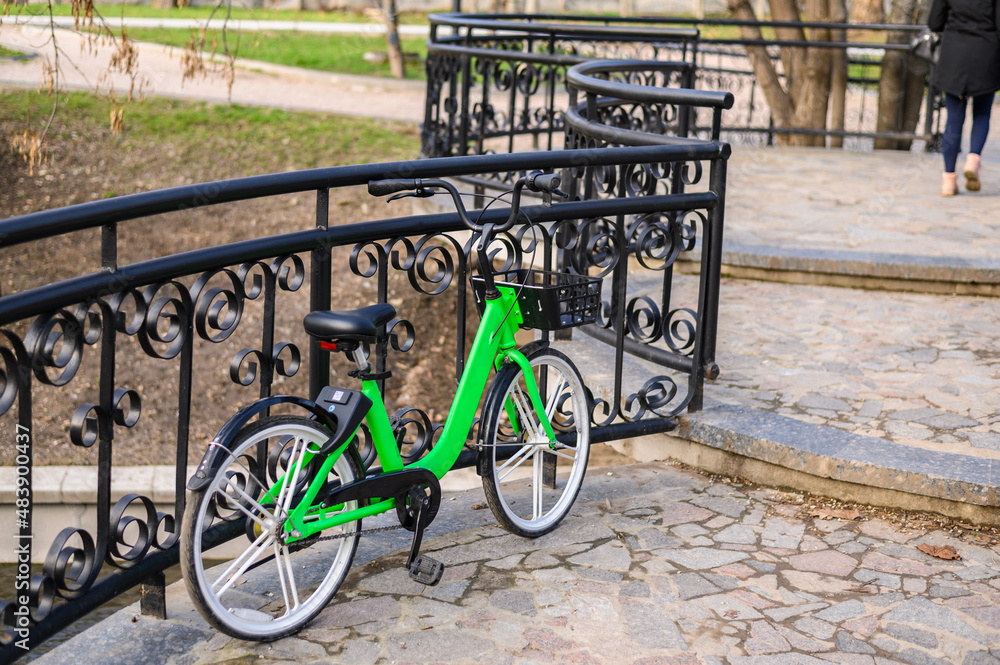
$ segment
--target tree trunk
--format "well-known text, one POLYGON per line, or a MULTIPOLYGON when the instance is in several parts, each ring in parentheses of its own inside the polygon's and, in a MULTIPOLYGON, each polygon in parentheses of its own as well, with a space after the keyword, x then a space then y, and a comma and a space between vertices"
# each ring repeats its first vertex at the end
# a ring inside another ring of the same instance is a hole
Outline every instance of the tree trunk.
MULTIPOLYGON (((848 71, 847 53, 845 49, 831 50, 831 93, 830 129, 841 131, 845 129, 846 102, 848 71)), ((834 23, 847 22, 847 10, 845 0, 830 0, 830 21, 834 23)), ((831 41, 846 42, 846 29, 831 30, 831 41)), ((830 148, 843 148, 843 137, 833 135, 830 140, 830 148)))
MULTIPOLYGON (((791 102, 787 93, 781 85, 778 74, 764 46, 747 46, 746 51, 757 81, 760 85, 775 123, 779 127, 787 126, 791 118, 792 112, 791 102)), ((735 19, 752 21, 757 19, 748 0, 729 0, 729 7, 735 19)), ((762 35, 758 27, 752 26, 741 26, 741 36, 748 40, 761 40, 762 35)))
POLYGON ((152 5, 154 8, 161 9, 168 9, 175 8, 179 6, 178 0, 153 0, 152 5))
MULTIPOLYGON (((790 94, 794 110, 792 127, 825 130, 830 96, 831 50, 820 46, 811 46, 804 49, 797 49, 803 52, 794 81, 790 88, 790 94)), ((806 0, 806 21, 825 21, 828 17, 827 0, 806 0)), ((802 134, 792 136, 789 143, 793 145, 820 147, 825 146, 825 136, 802 134)), ((829 41, 830 29, 811 29, 810 42, 820 42, 829 41)))
POLYGON ((405 78, 405 65, 398 32, 398 15, 396 9, 396 0, 382 0, 383 19, 386 29, 386 34, 388 58, 392 75, 399 80, 405 78))
MULTIPOLYGON (((879 99, 876 132, 894 132, 901 131, 903 125, 908 53, 900 51, 887 51, 883 58, 879 86, 879 99)), ((888 21, 894 24, 912 24, 917 6, 916 0, 893 0, 888 21)), ((901 142, 895 139, 875 139, 874 149, 901 149, 908 146, 908 142, 901 142)), ((908 34, 901 31, 890 31, 887 36, 887 43, 899 44, 908 43, 908 34)))

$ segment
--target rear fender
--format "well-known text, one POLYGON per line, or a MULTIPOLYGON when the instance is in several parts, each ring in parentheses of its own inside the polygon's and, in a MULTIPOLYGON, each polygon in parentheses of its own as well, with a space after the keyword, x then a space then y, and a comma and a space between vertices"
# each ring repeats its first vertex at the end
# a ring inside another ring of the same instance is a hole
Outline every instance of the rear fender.
POLYGON ((347 414, 341 409, 334 415, 333 410, 321 406, 315 402, 300 397, 289 395, 278 396, 262 399, 243 408, 226 423, 211 442, 194 474, 189 480, 187 486, 188 490, 197 491, 205 488, 217 470, 228 458, 238 433, 258 414, 279 404, 289 404, 302 408, 331 431, 331 437, 322 446, 319 454, 323 454, 340 445, 356 432, 358 426, 370 407, 370 401, 362 394, 355 391, 346 391, 354 394, 359 398, 347 414))

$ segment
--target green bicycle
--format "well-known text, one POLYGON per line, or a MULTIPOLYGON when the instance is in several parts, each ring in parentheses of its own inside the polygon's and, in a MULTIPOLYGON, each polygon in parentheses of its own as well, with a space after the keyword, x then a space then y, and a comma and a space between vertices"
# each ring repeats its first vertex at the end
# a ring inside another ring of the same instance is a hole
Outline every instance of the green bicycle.
POLYGON ((442 180, 386 180, 369 182, 369 193, 379 196, 403 192, 426 196, 439 189, 449 193, 463 222, 480 236, 476 247, 479 275, 472 280, 483 317, 439 441, 420 460, 404 465, 378 385, 384 375, 372 371, 361 346, 376 341, 377 331, 396 317, 393 306, 383 303, 347 312, 315 311, 304 317, 304 328, 327 349, 344 353, 355 363, 361 391, 328 385, 314 401, 287 395, 263 399, 241 410, 219 431, 187 486, 190 492, 182 524, 181 563, 189 594, 202 615, 219 630, 242 639, 273 640, 301 629, 327 605, 346 578, 362 534, 362 519, 395 510, 400 526, 414 532, 407 565, 410 577, 429 586, 440 581, 444 565, 419 552, 423 533, 440 509, 440 479, 452 468, 467 441, 491 373, 496 371, 483 404, 477 442, 477 466, 489 505, 501 526, 520 536, 536 537, 552 531, 571 509, 585 476, 589 454, 592 401, 571 359, 539 340, 517 350, 514 336, 519 327, 560 328, 593 321, 600 302, 600 281, 586 277, 519 269, 495 275, 487 249, 495 234, 510 229, 517 220, 522 189, 558 194, 559 176, 535 172, 519 180, 513 189, 509 217, 502 225, 472 223, 454 186, 442 180), (382 467, 366 475, 355 438, 363 420, 382 467), (281 403, 303 408, 308 416, 258 415, 281 403))

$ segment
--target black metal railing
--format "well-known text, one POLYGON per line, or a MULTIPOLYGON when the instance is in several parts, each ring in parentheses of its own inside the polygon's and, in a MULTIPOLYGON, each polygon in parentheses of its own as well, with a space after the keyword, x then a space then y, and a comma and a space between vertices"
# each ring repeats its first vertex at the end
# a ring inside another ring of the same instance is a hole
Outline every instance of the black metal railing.
MULTIPOLYGON (((567 98, 566 71, 575 64, 592 59, 654 60, 687 63, 693 67, 672 81, 673 86, 733 93, 735 104, 722 125, 722 139, 742 145, 772 145, 780 135, 829 137, 852 149, 870 149, 876 140, 923 141, 930 147, 938 142, 940 106, 935 93, 924 90, 922 110, 912 129, 878 129, 879 84, 882 61, 887 53, 906 53, 908 45, 889 38, 917 33, 921 26, 803 22, 742 21, 731 19, 640 18, 621 19, 584 15, 469 14, 432 14, 427 68, 427 98, 422 140, 425 156, 478 154, 527 148, 550 149, 558 146, 557 136, 563 124, 567 98), (848 62, 843 125, 814 128, 778 126, 747 55, 747 46, 762 46, 775 69, 779 85, 788 89, 781 48, 820 48, 844 52, 848 62), (868 41, 725 38, 705 35, 723 29, 734 30, 746 26, 772 31, 780 28, 863 31, 868 41)), ((712 128, 695 120, 688 128, 691 136, 710 136, 712 128)), ((903 66, 926 71, 926 65, 904 57, 903 66)))
MULTIPOLYGON (((331 192, 388 177, 468 177, 533 170, 561 170, 576 195, 573 200, 524 208, 536 228, 517 227, 497 241, 508 264, 521 263, 529 255, 546 266, 610 278, 616 294, 605 297, 599 330, 616 338, 617 368, 614 390, 595 397, 593 440, 603 441, 671 430, 676 413, 699 406, 703 378, 713 374, 727 144, 712 140, 683 144, 486 155, 330 168, 238 179, 130 195, 0 221, 0 248, 20 250, 44 240, 79 232, 93 241, 79 243, 79 256, 100 257, 100 270, 0 296, 0 427, 24 435, 5 451, 24 479, 15 540, 28 562, 40 547, 47 551, 41 573, 20 570, 17 588, 0 590, 3 629, 0 662, 8 662, 129 587, 154 579, 177 560, 187 462, 200 456, 205 441, 222 423, 205 421, 198 408, 223 396, 232 413, 243 404, 292 386, 315 395, 331 378, 328 353, 306 339, 299 320, 307 309, 344 307, 346 295, 370 290, 372 301, 394 301, 400 297, 454 298, 455 322, 433 340, 455 339, 455 372, 460 374, 465 350, 470 241, 453 233, 463 228, 453 212, 337 224, 331 217, 331 192), (241 207, 229 221, 219 211, 276 196, 307 192, 315 196, 315 217, 302 229, 120 264, 121 234, 139 224, 145 230, 173 223, 173 212, 206 213, 201 225, 242 223, 241 207), (32 474, 36 452, 46 445, 65 445, 96 458, 96 522, 86 527, 66 527, 50 544, 33 538, 32 474), (175 471, 176 498, 169 506, 135 494, 116 495, 114 455, 125 440, 144 447, 157 438, 167 438, 175 471), (701 243, 701 280, 696 296, 682 303, 669 287, 672 262, 701 243), (643 349, 662 366, 626 388, 620 355, 625 346, 643 349), (662 294, 618 300, 629 278, 651 273, 662 294), (710 173, 708 180, 686 178, 701 191, 681 191, 673 186, 673 173, 710 173), (36 404, 65 409, 64 418, 38 412, 36 404)), ((413 458, 433 445, 436 428, 429 415, 403 407, 399 439, 413 458)), ((406 320, 390 323, 386 341, 375 350, 379 362, 400 366, 394 351, 427 351, 406 320)), ((496 204, 483 212, 483 222, 506 215, 496 204)))

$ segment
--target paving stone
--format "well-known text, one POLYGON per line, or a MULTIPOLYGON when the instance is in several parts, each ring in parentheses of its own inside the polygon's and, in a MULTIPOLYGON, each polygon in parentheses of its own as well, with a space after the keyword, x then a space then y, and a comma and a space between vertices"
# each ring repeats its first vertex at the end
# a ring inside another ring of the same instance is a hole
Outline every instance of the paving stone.
POLYGON ((836 646, 839 651, 850 653, 868 654, 873 655, 877 653, 875 649, 864 642, 854 637, 849 633, 845 631, 838 631, 836 635, 836 646))
POLYGON ((839 603, 814 614, 816 618, 833 623, 839 623, 865 614, 866 610, 863 604, 857 600, 851 600, 839 603))
POLYGON ((687 649, 688 646, 669 614, 656 604, 629 598, 624 598, 622 604, 622 612, 632 638, 640 647, 658 649, 687 649))
POLYGON ((748 500, 723 497, 702 496, 693 498, 691 502, 696 505, 733 518, 739 518, 748 506, 748 500))
POLYGON ((750 626, 750 636, 743 645, 748 655, 757 655, 788 652, 791 648, 789 643, 768 621, 753 621, 750 626))
POLYGON ((705 579, 705 578, 697 573, 691 573, 681 573, 673 575, 671 579, 675 582, 680 600, 686 600, 719 592, 719 587, 705 579))
POLYGON ((486 565, 502 570, 509 570, 517 566, 524 557, 522 554, 515 554, 504 558, 487 562, 486 565))
POLYGON ((863 567, 882 572, 926 577, 942 570, 942 567, 925 565, 913 561, 891 557, 880 553, 869 553, 864 556, 861 563, 863 567))
POLYGON ((737 589, 740 585, 739 581, 728 575, 721 575, 711 572, 703 572, 702 575, 708 580, 723 590, 730 590, 737 589))
POLYGON ((841 624, 842 628, 852 632, 857 633, 865 637, 871 636, 881 625, 879 619, 873 616, 867 615, 858 618, 847 620, 841 624))
POLYGON ((886 634, 899 640, 912 643, 927 648, 935 648, 939 645, 937 637, 934 633, 890 621, 883 629, 886 634))
POLYGON ((746 603, 727 594, 717 594, 700 598, 699 602, 716 613, 720 618, 728 620, 747 620, 764 619, 763 615, 746 603))
POLYGON ((373 641, 365 640, 349 640, 345 642, 343 651, 337 656, 337 662, 341 662, 347 665, 374 665, 378 660, 381 650, 381 646, 373 641))
POLYGON ((944 630, 961 637, 982 644, 988 643, 986 639, 976 631, 970 627, 956 614, 951 610, 936 604, 921 596, 916 596, 904 602, 884 615, 882 620, 922 625, 938 630, 944 630))
POLYGON ((802 632, 822 640, 831 638, 835 633, 835 627, 825 621, 820 620, 813 617, 805 617, 795 621, 793 624, 796 629, 802 632))
POLYGON ((714 516, 713 512, 709 510, 683 502, 672 505, 669 513, 664 514, 661 522, 662 526, 670 526, 706 520, 714 516))
POLYGON ((354 626, 373 621, 392 619, 400 617, 400 610, 399 603, 390 596, 384 595, 370 598, 356 599, 342 601, 323 610, 316 619, 310 625, 310 629, 327 629, 354 626))
POLYGON ((975 651, 968 653, 962 663, 962 665, 1000 665, 1000 657, 995 656, 986 651, 975 651))
POLYGON ((789 627, 780 625, 776 627, 780 634, 788 640, 793 649, 810 653, 815 653, 829 650, 834 646, 832 643, 815 639, 789 627))
POLYGON ((446 584, 439 584, 438 586, 425 588, 423 596, 447 602, 454 602, 463 596, 471 583, 471 580, 460 580, 446 584))
POLYGON ((825 550, 823 551, 807 553, 789 557, 788 561, 796 570, 821 573, 827 575, 833 575, 844 578, 855 570, 857 563, 854 558, 835 550, 825 550))
POLYGON ((702 547, 696 547, 688 549, 663 549, 654 551, 654 554, 685 568, 693 570, 707 570, 746 559, 749 555, 743 552, 723 551, 702 547))
POLYGON ((534 596, 531 592, 507 589, 501 589, 493 592, 490 596, 490 604, 495 607, 515 613, 523 614, 527 614, 535 611, 534 596))
POLYGON ((659 529, 653 528, 646 528, 639 532, 638 536, 640 544, 643 549, 649 550, 661 548, 674 548, 683 546, 683 541, 676 537, 659 529))
POLYGON ((854 573, 854 578, 864 583, 872 583, 884 587, 896 590, 901 588, 902 584, 902 580, 900 576, 886 573, 881 573, 865 569, 861 569, 854 573))
POLYGON ((575 564, 596 567, 623 572, 628 571, 631 565, 631 557, 629 551, 620 545, 616 540, 598 547, 593 550, 572 557, 568 560, 575 564))
POLYGON ((1000 571, 994 570, 982 565, 970 566, 959 570, 955 573, 960 579, 968 581, 990 579, 1000 575, 1000 571))
POLYGON ((466 630, 436 630, 434 631, 422 631, 398 634, 388 641, 386 647, 388 658, 397 662, 413 662, 422 663, 439 662, 442 654, 448 654, 449 659, 459 660, 465 658, 472 659, 495 648, 493 642, 466 630))
POLYGON ((808 603, 810 604, 796 605, 785 607, 778 607, 770 609, 765 609, 763 613, 776 622, 782 622, 792 617, 808 613, 828 607, 828 603, 808 603))
POLYGON ((757 536, 754 527, 738 524, 727 527, 713 536, 713 540, 720 543, 730 543, 750 545, 755 545, 757 542, 757 536))
POLYGON ((911 665, 951 665, 948 661, 938 658, 932 656, 925 651, 913 648, 901 650, 896 656, 911 665))
POLYGON ((897 653, 902 648, 900 644, 894 640, 884 636, 875 636, 869 640, 869 644, 881 650, 891 653, 897 653))
POLYGON ((581 566, 577 566, 572 569, 581 578, 604 582, 619 583, 623 578, 623 573, 621 572, 599 568, 593 568, 581 566))
POLYGON ((710 533, 710 531, 699 524, 685 523, 671 528, 671 530, 674 534, 682 538, 687 539, 703 536, 710 533))
POLYGON ((789 522, 779 518, 771 518, 765 521, 765 527, 761 536, 761 544, 766 547, 789 549, 797 549, 804 532, 804 524, 789 522))

